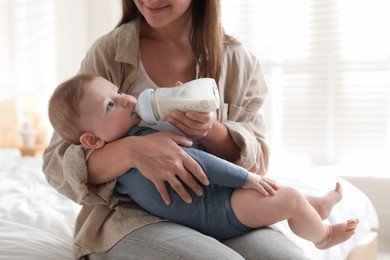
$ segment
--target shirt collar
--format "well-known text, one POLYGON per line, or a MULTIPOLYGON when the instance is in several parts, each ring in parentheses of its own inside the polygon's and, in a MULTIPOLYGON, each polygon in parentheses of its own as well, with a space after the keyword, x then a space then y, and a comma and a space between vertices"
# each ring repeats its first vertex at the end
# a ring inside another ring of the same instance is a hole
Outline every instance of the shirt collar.
POLYGON ((140 18, 122 25, 118 28, 117 39, 117 47, 115 57, 115 61, 122 63, 127 63, 134 66, 137 69, 139 65, 139 46, 140 24, 140 18))

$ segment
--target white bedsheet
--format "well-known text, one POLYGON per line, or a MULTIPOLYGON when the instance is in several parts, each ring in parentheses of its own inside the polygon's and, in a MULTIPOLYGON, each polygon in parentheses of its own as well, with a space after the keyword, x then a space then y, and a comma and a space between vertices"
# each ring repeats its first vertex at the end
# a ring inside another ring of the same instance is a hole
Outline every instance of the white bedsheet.
POLYGON ((0 156, 0 253, 0 259, 24 259, 51 259, 55 260, 62 259, 74 259, 72 251, 72 243, 74 223, 79 209, 78 205, 61 195, 47 183, 41 170, 42 160, 40 157, 21 157, 18 150, 6 150, 0 149, 0 156))
MULTIPOLYGON (((21 157, 18 150, 6 149, 0 149, 0 259, 30 259, 48 259, 59 260, 73 259, 72 242, 74 222, 80 207, 60 194, 48 185, 41 170, 42 161, 41 157, 21 157)), ((334 209, 327 222, 334 223, 344 221, 349 218, 358 218, 360 222, 356 235, 349 241, 326 251, 317 250, 312 244, 297 237, 290 231, 285 221, 275 225, 274 228, 280 230, 299 246, 310 259, 325 260, 344 259, 352 248, 368 235, 372 229, 378 229, 378 219, 373 205, 361 191, 343 179, 330 175, 319 174, 310 170, 296 172, 285 172, 279 171, 278 174, 273 173, 269 175, 281 183, 293 186, 308 194, 319 195, 333 189, 336 181, 341 182, 344 190, 344 198, 334 209)))

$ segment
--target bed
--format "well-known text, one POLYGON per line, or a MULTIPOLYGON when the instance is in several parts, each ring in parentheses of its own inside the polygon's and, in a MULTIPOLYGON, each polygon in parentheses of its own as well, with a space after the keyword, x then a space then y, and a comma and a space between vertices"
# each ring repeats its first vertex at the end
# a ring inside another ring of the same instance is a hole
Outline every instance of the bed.
MULTIPOLYGON (((22 157, 18 149, 0 149, 0 259, 65 259, 74 259, 72 252, 72 237, 75 219, 80 208, 77 204, 67 199, 48 185, 41 171, 42 157, 22 157)), ((359 190, 351 184, 341 178, 333 176, 315 175, 308 170, 293 173, 280 171, 270 174, 281 183, 295 186, 306 193, 321 194, 334 187, 334 183, 338 181, 342 183, 344 190, 344 199, 336 206, 327 222, 331 223, 343 221, 347 218, 357 217, 360 221, 359 229, 354 237, 346 243, 324 251, 317 250, 313 245, 293 235, 285 222, 278 223, 272 227, 282 232, 302 249, 305 255, 310 259, 346 259, 351 260, 368 259, 376 259, 377 241, 378 218, 375 209, 369 199, 359 190)))
POLYGON ((280 222, 271 227, 282 232, 303 250, 305 254, 309 259, 324 260, 336 260, 340 259, 353 260, 377 260, 376 256, 378 247, 378 236, 377 231, 379 227, 379 222, 377 213, 372 203, 366 195, 356 187, 344 179, 334 175, 327 168, 319 167, 309 167, 307 168, 292 170, 278 170, 269 172, 269 176, 275 179, 281 184, 292 186, 297 188, 306 194, 316 195, 320 195, 324 194, 335 187, 336 182, 341 183, 343 190, 343 199, 334 208, 330 216, 324 221, 329 224, 343 222, 348 219, 353 218, 359 219, 359 226, 354 236, 346 242, 324 251, 318 249, 312 244, 294 235, 287 225, 287 221, 280 222))

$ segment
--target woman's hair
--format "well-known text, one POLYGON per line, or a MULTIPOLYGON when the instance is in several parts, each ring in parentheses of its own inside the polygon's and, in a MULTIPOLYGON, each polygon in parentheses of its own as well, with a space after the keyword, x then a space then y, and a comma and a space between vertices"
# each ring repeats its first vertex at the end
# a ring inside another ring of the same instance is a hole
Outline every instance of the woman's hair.
POLYGON ((64 139, 75 144, 80 144, 79 139, 82 133, 80 117, 80 102, 83 96, 86 85, 98 76, 91 74, 86 74, 80 74, 73 77, 60 84, 53 93, 49 101, 48 112, 50 122, 56 132, 64 139))
MULTIPOLYGON (((231 36, 225 36, 221 23, 221 4, 220 0, 192 0, 190 7, 192 15, 192 28, 190 34, 190 39, 193 51, 199 67, 199 77, 209 77, 213 78, 218 82, 220 74, 223 55, 224 42, 236 42, 231 36)), ((122 0, 122 16, 117 26, 118 27, 137 18, 140 14, 133 0, 122 0)))

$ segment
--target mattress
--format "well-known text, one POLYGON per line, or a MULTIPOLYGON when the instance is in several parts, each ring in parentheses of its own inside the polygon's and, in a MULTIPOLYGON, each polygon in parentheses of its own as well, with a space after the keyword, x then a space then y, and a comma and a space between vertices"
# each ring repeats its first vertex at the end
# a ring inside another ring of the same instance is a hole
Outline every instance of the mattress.
MULTIPOLYGON (((0 259, 54 259, 74 259, 72 251, 72 241, 74 225, 80 206, 66 198, 48 185, 41 170, 42 158, 38 157, 22 157, 17 149, 0 149, 0 259)), ((310 169, 297 172, 285 172, 271 173, 270 176, 276 179, 279 183, 293 186, 308 194, 320 195, 333 188, 337 180, 342 184, 344 191, 344 198, 334 209, 330 217, 325 222, 332 223, 344 221, 349 218, 358 218, 360 222, 356 235, 347 242, 327 250, 318 250, 312 244, 297 237, 289 230, 286 221, 271 226, 283 233, 301 248, 306 256, 311 259, 344 259, 353 248, 367 237, 371 231, 378 229, 378 219, 375 209, 367 196, 354 186, 340 177, 315 173, 310 169)))

